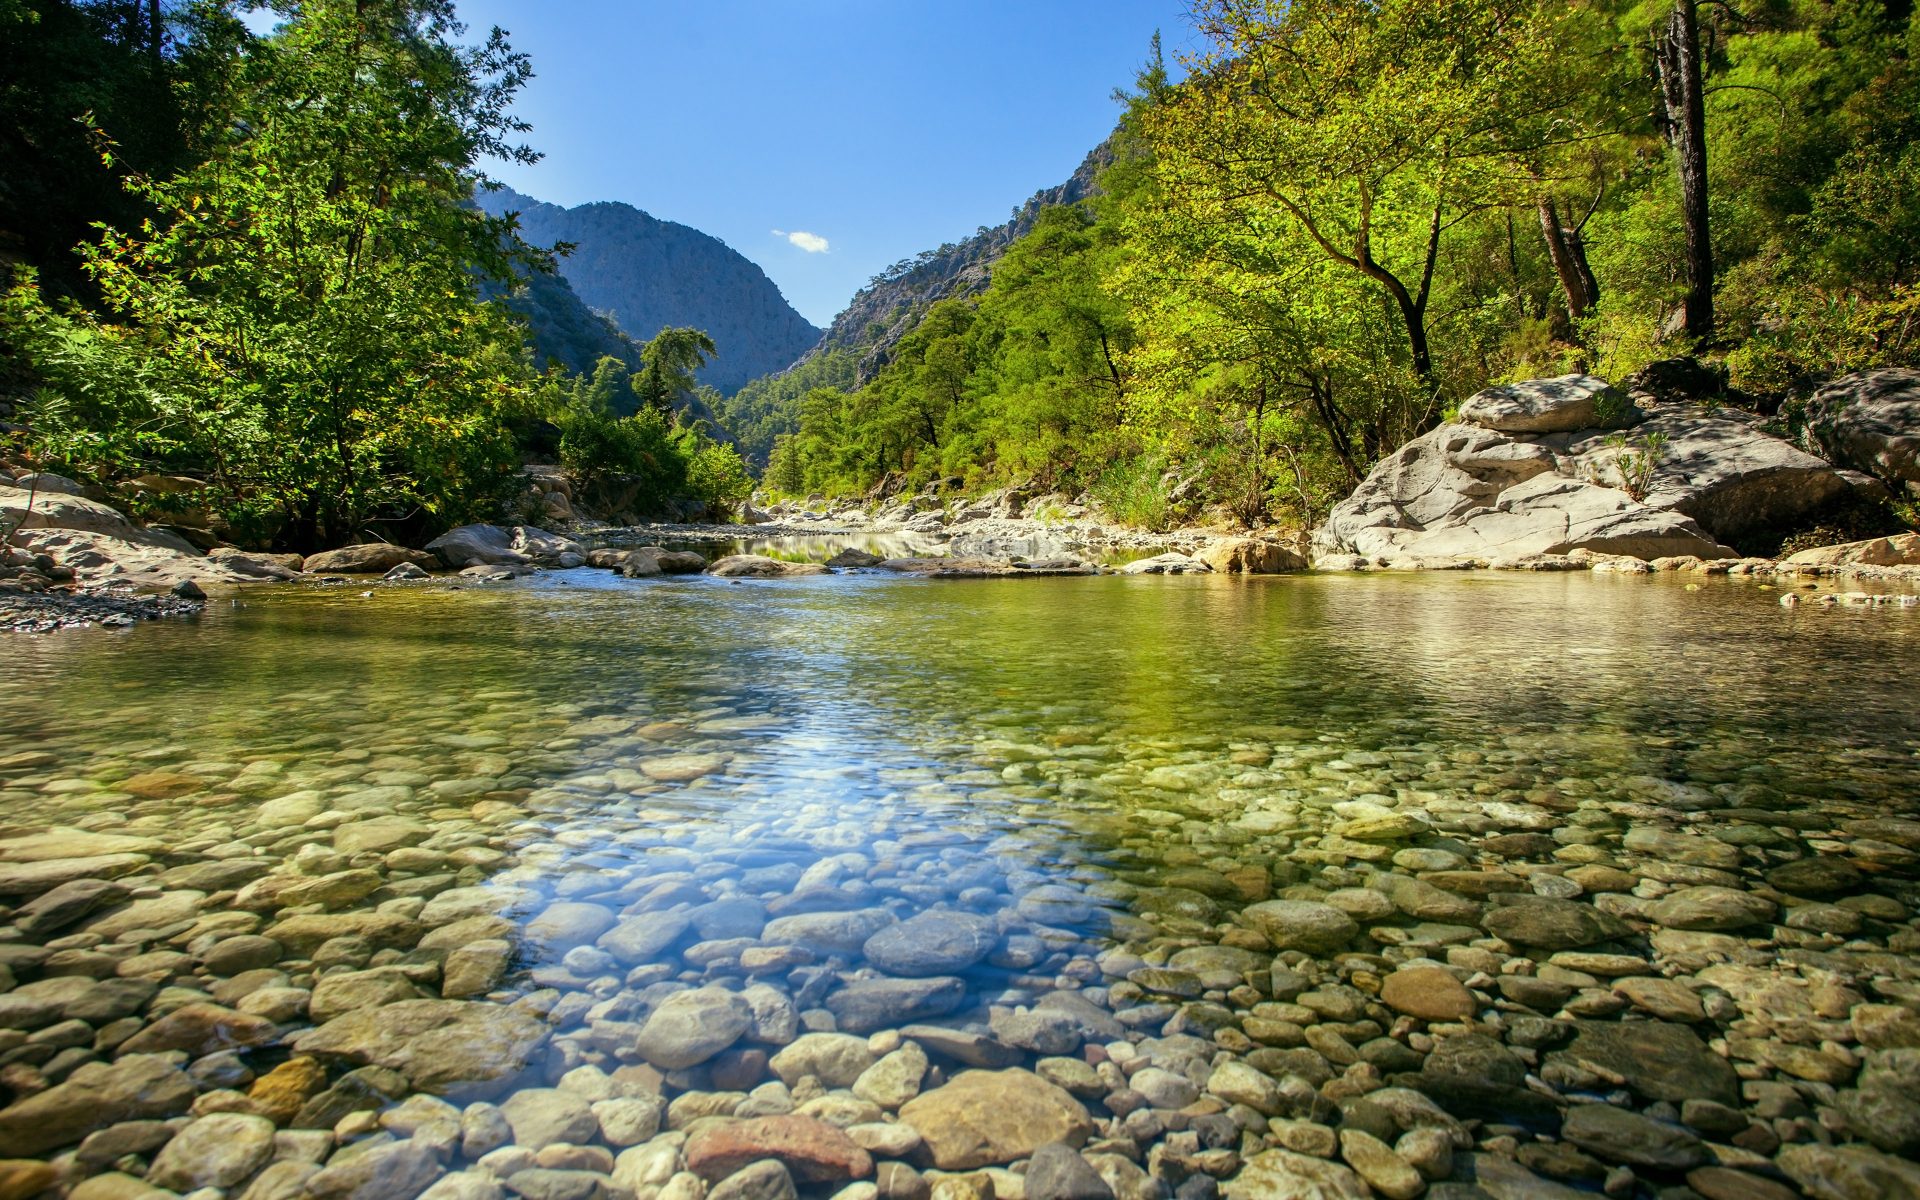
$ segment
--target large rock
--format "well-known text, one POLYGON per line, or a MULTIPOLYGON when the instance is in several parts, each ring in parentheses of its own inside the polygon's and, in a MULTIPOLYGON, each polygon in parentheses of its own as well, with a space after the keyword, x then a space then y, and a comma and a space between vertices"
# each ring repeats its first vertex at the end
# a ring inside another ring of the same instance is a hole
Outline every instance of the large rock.
POLYGON ((760 555, 730 555, 716 560, 707 567, 707 573, 721 577, 773 577, 822 574, 829 570, 824 565, 813 563, 787 562, 760 555))
MULTIPOLYGON (((1631 432, 1636 443, 1657 435, 1666 440, 1644 504, 1692 517, 1709 535, 1726 542, 1794 523, 1845 496, 1852 488, 1831 464, 1735 419, 1710 415, 1691 405, 1659 406, 1631 432)), ((1607 444, 1607 434, 1586 432, 1555 448, 1577 477, 1615 481, 1618 449, 1607 444)))
POLYGON ((1872 474, 1895 488, 1920 489, 1920 370, 1889 368, 1856 373, 1834 380, 1817 391, 1807 406, 1808 439, 1816 450, 1835 463, 1872 474))
POLYGON ((113 507, 75 495, 41 489, 37 493, 21 487, 0 486, 0 520, 19 530, 52 529, 104 536, 135 545, 170 551, 183 557, 200 558, 200 551, 175 533, 140 526, 113 507))
POLYGON ((1463 403, 1458 414, 1462 422, 1505 433, 1547 433, 1589 429, 1616 429, 1631 423, 1637 414, 1630 399, 1598 377, 1577 374, 1494 386, 1480 391, 1463 403))
POLYGON ((428 1146, 410 1140, 381 1145, 352 1156, 337 1155, 320 1171, 307 1179, 299 1195, 305 1200, 412 1200, 444 1173, 437 1156, 428 1146))
POLYGON ((1293 550, 1276 542, 1253 538, 1231 538, 1213 542, 1194 555, 1217 573, 1272 574, 1306 570, 1309 564, 1305 558, 1293 550))
POLYGON ((868 1033, 925 1019, 947 1015, 961 1006, 966 990, 963 981, 955 977, 931 977, 912 979, 882 978, 850 981, 826 997, 824 1005, 834 1016, 840 1028, 853 1033, 868 1033))
POLYGON ((1647 559, 1666 556, 1731 557, 1723 543, 1765 533, 1804 519, 1848 493, 1851 485, 1829 464, 1734 417, 1644 395, 1644 411, 1593 377, 1567 377, 1491 388, 1463 404, 1459 422, 1440 426, 1382 460, 1349 498, 1336 505, 1314 540, 1319 555, 1354 554, 1377 559, 1431 558, 1493 561, 1582 550, 1647 559), (1632 424, 1627 451, 1643 451, 1655 437, 1664 443, 1643 501, 1636 501, 1621 489, 1620 447, 1613 429, 1632 424))
POLYGON ((476 565, 526 566, 532 562, 529 558, 512 547, 509 530, 489 524, 471 524, 457 527, 427 543, 425 550, 432 553, 448 568, 457 570, 476 565))
POLYGON ((1523 894, 1497 896, 1482 920, 1487 931, 1514 944, 1550 951, 1577 949, 1626 936, 1632 931, 1620 918, 1581 901, 1523 894))
POLYGON ((1227 1200, 1366 1200, 1374 1194, 1351 1169, 1339 1164, 1282 1149, 1269 1149, 1247 1160, 1238 1173, 1222 1185, 1220 1192, 1227 1200))
POLYGON ((1920 1165, 1859 1146, 1829 1146, 1810 1144, 1789 1146, 1779 1154, 1778 1165, 1815 1200, 1920 1200, 1920 1165))
POLYGON ((1349 497, 1335 506, 1314 538, 1317 556, 1349 553, 1377 559, 1422 558, 1497 560, 1584 550, 1646 558, 1691 555, 1709 559, 1735 556, 1687 516, 1638 504, 1623 491, 1584 481, 1568 462, 1563 473, 1553 450, 1534 439, 1457 423, 1443 425, 1411 441, 1381 461, 1349 497))
POLYGON ((1025 1070, 1015 1068, 997 1072, 975 1070, 960 1073, 944 1086, 922 1094, 901 1108, 900 1119, 920 1133, 935 1166, 944 1170, 963 1170, 1018 1161, 1048 1143, 1063 1142, 1076 1148, 1084 1143, 1094 1126, 1086 1109, 1066 1091, 1025 1070))
POLYGON ((1795 553, 1784 560, 1787 565, 1814 566, 1885 566, 1920 565, 1920 533, 1901 533, 1885 537, 1877 537, 1849 543, 1813 548, 1795 553))
POLYGON ((157 1055, 129 1055, 110 1063, 84 1063, 64 1081, 0 1111, 0 1143, 9 1153, 33 1155, 77 1142, 90 1133, 120 1122, 166 1118, 186 1111, 197 1091, 194 1081, 170 1061, 157 1055))
POLYGON ((434 565, 434 555, 388 543, 377 542, 339 548, 314 554, 305 559, 304 568, 308 573, 383 574, 402 563, 410 563, 422 567, 434 565))
POLYGON ((547 1028, 539 1018, 519 1009, 477 1002, 420 999, 350 1012, 293 1039, 299 1053, 385 1067, 405 1075, 419 1091, 464 1095, 484 1095, 502 1089, 525 1068, 534 1051, 546 1041, 547 1028))

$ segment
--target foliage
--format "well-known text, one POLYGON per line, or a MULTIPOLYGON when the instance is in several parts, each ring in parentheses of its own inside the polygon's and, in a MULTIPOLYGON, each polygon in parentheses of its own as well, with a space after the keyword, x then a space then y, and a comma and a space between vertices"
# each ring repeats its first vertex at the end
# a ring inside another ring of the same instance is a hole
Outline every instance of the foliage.
POLYGON ((1631 437, 1623 431, 1607 436, 1604 444, 1612 453, 1611 469, 1613 473, 1613 483, 1596 471, 1591 482, 1605 486, 1617 486, 1635 501, 1644 501, 1649 493, 1657 470, 1666 457, 1667 437, 1661 433, 1651 433, 1641 437, 1631 437))
POLYGON ((825 348, 782 372, 754 380, 721 401, 716 412, 725 428, 732 433, 745 461, 756 469, 765 470, 776 438, 797 430, 799 399, 818 387, 846 391, 857 385, 857 367, 854 355, 841 348, 825 348))

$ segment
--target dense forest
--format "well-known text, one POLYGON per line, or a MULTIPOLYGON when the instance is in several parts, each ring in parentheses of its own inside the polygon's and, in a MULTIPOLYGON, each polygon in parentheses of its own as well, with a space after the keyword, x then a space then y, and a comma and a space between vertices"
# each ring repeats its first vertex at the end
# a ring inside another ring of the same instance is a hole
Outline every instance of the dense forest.
POLYGON ((230 538, 306 549, 371 535, 400 539, 498 512, 518 494, 520 462, 556 456, 595 489, 609 514, 723 512, 748 492, 750 463, 778 493, 859 494, 947 477, 1091 493, 1115 519, 1153 527, 1200 516, 1310 525, 1380 457, 1490 381, 1585 370, 1613 377, 1677 352, 1703 354, 1742 396, 1791 431, 1801 396, 1833 372, 1920 360, 1920 28, 1904 0, 1765 0, 1749 5, 1613 0, 1203 0, 1194 11, 1197 49, 1174 83, 1155 44, 1087 178, 991 235, 990 276, 860 320, 887 341, 835 343, 726 399, 697 387, 695 372, 727 350, 696 328, 667 328, 643 348, 582 310, 506 208, 474 204, 488 161, 533 161, 512 102, 533 69, 498 30, 470 44, 449 0, 0 0, 0 129, 10 166, 0 181, 0 389, 11 458, 106 487, 161 473, 184 483, 230 538), (556 364, 531 349, 541 332, 578 348, 556 364), (273 33, 241 18, 270 10, 273 33))
POLYGON ((666 329, 637 350, 596 327, 584 332, 619 351, 573 371, 537 363, 512 303, 536 310, 554 256, 523 241, 512 215, 490 215, 472 203, 487 161, 533 162, 511 103, 533 69, 498 30, 469 46, 450 0, 308 0, 267 5, 207 0, 6 0, 0 7, 8 171, 0 188, 0 250, 9 279, 0 310, 11 459, 104 487, 139 512, 154 493, 213 514, 218 534, 306 551, 371 535, 398 541, 501 512, 524 491, 520 462, 557 453, 610 511, 725 511, 749 486, 740 458, 704 426, 693 373, 718 351, 702 330, 666 329), (266 11, 274 30, 258 35, 243 17, 266 11), (120 486, 159 475, 172 481, 162 489, 120 486))
POLYGON ((1131 94, 1096 196, 1051 211, 996 264, 985 295, 936 305, 863 387, 809 386, 780 420, 766 481, 784 492, 862 493, 944 476, 1090 492, 1119 517, 1156 525, 1214 509, 1245 522, 1313 521, 1387 452, 1488 382, 1582 370, 1616 378, 1662 356, 1699 352, 1789 431, 1811 385, 1840 370, 1920 360, 1920 27, 1900 0, 1778 0, 1751 5, 1542 0, 1294 0, 1290 4, 1208 0, 1195 10, 1201 46, 1176 86, 1154 51, 1131 94))

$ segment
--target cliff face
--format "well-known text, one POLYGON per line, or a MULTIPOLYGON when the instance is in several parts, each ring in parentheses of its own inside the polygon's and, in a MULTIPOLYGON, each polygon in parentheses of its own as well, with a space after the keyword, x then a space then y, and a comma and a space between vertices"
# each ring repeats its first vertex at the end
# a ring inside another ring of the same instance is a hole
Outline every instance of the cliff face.
MULTIPOLYGON (((795 312, 761 269, 716 238, 685 226, 660 220, 624 203, 601 202, 569 209, 543 203, 506 188, 476 197, 488 213, 519 212, 522 237, 531 244, 573 243, 577 248, 560 262, 560 274, 587 307, 606 314, 622 332, 642 343, 667 326, 691 326, 705 330, 718 346, 718 356, 700 375, 701 381, 729 394, 749 380, 786 368, 820 341, 820 331, 795 312)), ((541 347, 566 361, 573 356, 541 347)))
POLYGON ((896 264, 859 291, 806 358, 836 349, 849 351, 857 356, 859 383, 866 383, 889 360, 894 345, 916 326, 929 307, 940 300, 978 294, 988 287, 992 266, 1011 244, 1030 230, 1042 208, 1079 202, 1093 193, 1095 177, 1113 158, 1105 142, 1090 153, 1070 178, 1059 186, 1040 191, 1024 203, 1008 221, 956 244, 951 243, 896 264))

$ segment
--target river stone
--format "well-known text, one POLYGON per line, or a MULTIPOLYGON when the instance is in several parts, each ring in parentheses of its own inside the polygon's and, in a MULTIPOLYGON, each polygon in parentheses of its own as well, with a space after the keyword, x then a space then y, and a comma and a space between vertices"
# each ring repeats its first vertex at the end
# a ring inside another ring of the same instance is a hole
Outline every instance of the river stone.
MULTIPOLYGON (((724 1179, 707 1193, 707 1200, 795 1200, 797 1194, 793 1178, 783 1163, 769 1159, 745 1167, 724 1179)), ((660 1191, 661 1200, 692 1200, 699 1193, 693 1189, 675 1189, 676 1179, 660 1191)))
POLYGON ((153 1054, 180 1050, 195 1058, 223 1049, 257 1047, 275 1040, 279 1033, 273 1022, 211 1003, 197 1002, 184 1005, 141 1030, 120 1045, 121 1054, 153 1054))
POLYGON ((1708 1162, 1711 1156, 1699 1139, 1684 1129, 1606 1104, 1588 1104, 1572 1108, 1562 1125, 1561 1138, 1606 1161, 1671 1171, 1684 1171, 1708 1162))
POLYGON ((1470 991, 1447 970, 1436 966, 1410 966, 1394 972, 1384 979, 1380 995, 1382 1002, 1397 1011, 1429 1021, 1460 1021, 1471 1017, 1478 1007, 1470 991))
POLYGON ((297 956, 308 956, 321 945, 337 937, 354 937, 363 939, 374 949, 409 949, 420 938, 421 928, 418 923, 396 914, 375 912, 356 912, 333 914, 304 914, 285 918, 264 931, 264 935, 280 943, 297 956))
POLYGON ((1279 951, 1296 950, 1315 955, 1326 955, 1342 948, 1360 929, 1346 913, 1330 905, 1313 901, 1275 900, 1251 905, 1241 912, 1242 921, 1266 937, 1279 951))
POLYGON ((862 951, 873 966, 892 975, 918 977, 950 975, 975 965, 991 952, 999 939, 995 921, 982 915, 948 910, 924 911, 903 922, 882 929, 867 940, 862 951))
POLYGON ((163 841, 153 838, 88 831, 56 826, 38 833, 0 839, 0 863, 23 863, 124 855, 151 855, 165 853, 168 848, 163 841))
POLYGON ((1576 1037, 1563 1049, 1549 1053, 1548 1063, 1563 1059, 1575 1064, 1589 1063, 1626 1080, 1628 1088, 1647 1099, 1677 1103, 1690 1099, 1710 1100, 1730 1106, 1739 1106, 1738 1079, 1730 1063, 1710 1049, 1689 1028, 1657 1021, 1579 1021, 1575 1022, 1576 1037))
POLYGON ((963 1170, 1012 1162, 1028 1157, 1042 1145, 1061 1141, 1075 1148, 1083 1144, 1094 1127, 1086 1108, 1066 1092, 1024 1069, 1013 1068, 996 1072, 977 1070, 963 1071, 945 1085, 921 1094, 902 1108, 899 1118, 920 1133, 936 1167, 945 1170, 963 1170))
POLYGON ((400 970, 380 967, 374 970, 343 972, 324 976, 315 983, 309 1002, 309 1017, 316 1024, 322 1024, 348 1012, 360 1009, 376 1008, 399 1001, 419 998, 421 993, 400 970))
POLYGON ((1852 1131, 1885 1151, 1911 1158, 1920 1153, 1920 1105, 1915 1098, 1920 1095, 1920 1049, 1871 1050, 1857 1080, 1857 1088, 1840 1092, 1838 1105, 1852 1131))
POLYGON ((1349 1167, 1283 1149, 1269 1149, 1247 1160, 1236 1175, 1221 1185, 1220 1193, 1227 1200, 1369 1200, 1373 1193, 1349 1167))
POLYGON ((1484 914, 1483 923, 1488 932, 1515 944, 1548 951, 1575 949, 1628 936, 1632 932, 1623 920, 1581 901, 1529 895, 1502 895, 1494 898, 1493 905, 1484 914))
POLYGON ((19 908, 15 916, 15 923, 22 932, 44 939, 84 918, 94 911, 122 901, 131 890, 126 884, 102 878, 84 878, 61 884, 19 908))
POLYGON ((195 890, 166 891, 155 897, 135 900, 85 921, 80 930, 110 941, 136 931, 160 930, 204 916, 204 904, 208 894, 195 890))
POLYGON ((601 905, 575 902, 557 902, 549 906, 524 926, 523 934, 531 942, 558 950, 591 943, 615 923, 614 914, 601 905))
POLYGON ((792 563, 761 555, 727 555, 715 560, 706 568, 707 573, 724 578, 747 577, 771 577, 824 574, 828 570, 824 565, 813 563, 792 563))
POLYGON ((926 1054, 917 1044, 909 1042, 885 1056, 860 1075, 851 1088, 856 1096, 889 1111, 897 1109, 918 1094, 929 1064, 926 1054))
POLYGON ((923 979, 901 979, 885 978, 851 981, 827 996, 824 1005, 834 1016, 840 1028, 852 1033, 868 1033, 950 1013, 959 1008, 965 997, 965 983, 956 977, 935 977, 923 979))
POLYGON ((754 1014, 747 1000, 720 987, 703 987, 673 994, 660 1003, 642 1027, 633 1047, 650 1064, 668 1070, 679 1070, 702 1063, 736 1043, 752 1024, 754 1014))
POLYGON ((305 1182, 302 1200, 412 1200, 440 1176, 443 1170, 433 1150, 425 1145, 409 1140, 381 1145, 338 1161, 332 1161, 305 1182))
POLYGON ((1815 1200, 1920 1200, 1920 1165, 1861 1146, 1824 1146, 1816 1143, 1789 1146, 1781 1151, 1777 1160, 1779 1166, 1815 1200))
POLYGON ((56 859, 19 863, 0 863, 0 896, 37 895, 73 882, 91 879, 106 879, 126 875, 147 865, 152 860, 145 854, 114 854, 80 858, 56 859))
POLYGON ((844 912, 803 913, 775 918, 766 925, 760 936, 761 943, 769 946, 789 944, 805 947, 821 957, 856 954, 876 932, 895 921, 893 914, 885 909, 871 908, 844 912))
POLYGON ((1647 915, 1661 925, 1677 929, 1720 931, 1739 929, 1771 920, 1776 911, 1773 903, 1750 892, 1718 886, 1697 886, 1680 889, 1648 905, 1647 915))
POLYGON ((273 1122, 265 1117, 236 1113, 218 1113, 195 1120, 164 1145, 146 1176, 155 1185, 183 1192, 202 1187, 227 1188, 246 1178, 273 1157, 275 1128, 273 1122))
POLYGON ((830 1088, 849 1087, 878 1060, 868 1046, 867 1039, 846 1034, 821 1032, 804 1034, 773 1055, 769 1065, 782 1082, 791 1087, 807 1076, 817 1077, 830 1088))
POLYGON ((426 840, 433 831, 420 822, 396 816, 377 816, 367 819, 351 821, 337 827, 333 834, 333 845, 336 850, 348 855, 366 852, 385 854, 426 840))
POLYGON ((784 1164, 794 1179, 802 1183, 834 1183, 871 1176, 874 1166, 872 1157, 838 1128, 808 1116, 783 1115, 708 1125, 688 1137, 684 1152, 687 1169, 710 1181, 718 1181, 759 1160, 772 1159, 784 1164))
POLYGON ((534 1051, 546 1041, 547 1029, 543 1020, 519 1009, 478 1002, 420 999, 350 1012, 292 1039, 298 1053, 391 1069, 407 1077, 417 1089, 438 1094, 483 1096, 501 1090, 526 1067, 534 1051))
POLYGON ((500 1103, 499 1110, 512 1130, 514 1143, 535 1152, 555 1143, 582 1145, 591 1142, 600 1125, 586 1099, 569 1092, 547 1088, 526 1088, 515 1092, 500 1103))
POLYGON ((1025 1200, 1114 1200, 1114 1190, 1087 1161, 1071 1147, 1063 1143, 1051 1143, 1039 1147, 1030 1159, 1025 1176, 1025 1200))
POLYGON ((84 1063, 59 1084, 23 1099, 0 1112, 0 1143, 16 1154, 36 1154, 77 1142, 91 1132, 121 1122, 168 1117, 185 1111, 198 1090, 191 1079, 170 1061, 159 1056, 130 1054, 109 1063, 84 1063))
POLYGON ((596 944, 624 964, 631 966, 648 964, 656 961, 660 954, 684 935, 692 922, 685 912, 654 912, 623 918, 599 936, 596 944))
POLYGON ((1863 884, 1864 876, 1856 867, 1842 859, 1821 855, 1796 860, 1768 870, 1765 877, 1770 886, 1787 893, 1800 896, 1820 896, 1853 891, 1863 884))

